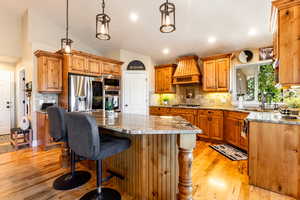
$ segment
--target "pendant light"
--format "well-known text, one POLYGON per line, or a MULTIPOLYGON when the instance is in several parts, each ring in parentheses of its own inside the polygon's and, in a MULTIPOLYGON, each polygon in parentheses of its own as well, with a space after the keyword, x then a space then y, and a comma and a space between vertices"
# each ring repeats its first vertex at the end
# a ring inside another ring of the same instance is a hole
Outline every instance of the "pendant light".
POLYGON ((175 4, 171 3, 167 0, 166 1, 166 2, 160 6, 161 18, 161 22, 160 31, 163 33, 168 33, 172 32, 176 30, 175 23, 175 4))
POLYGON ((96 18, 96 38, 100 39, 101 40, 110 40, 109 29, 109 24, 111 20, 111 19, 108 15, 104 13, 105 5, 105 4, 104 0, 102 0, 102 13, 97 15, 96 18))
POLYGON ((61 49, 65 52, 63 53, 70 54, 71 52, 71 46, 73 42, 69 37, 69 0, 66 0, 66 37, 61 39, 61 49))

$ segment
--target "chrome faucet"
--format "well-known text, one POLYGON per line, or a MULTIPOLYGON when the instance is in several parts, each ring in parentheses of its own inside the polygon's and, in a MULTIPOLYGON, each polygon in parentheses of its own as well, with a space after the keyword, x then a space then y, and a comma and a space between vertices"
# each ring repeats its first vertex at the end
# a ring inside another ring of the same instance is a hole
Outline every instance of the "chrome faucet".
POLYGON ((266 96, 263 92, 261 98, 261 103, 260 108, 261 106, 261 110, 265 110, 266 108, 266 96))

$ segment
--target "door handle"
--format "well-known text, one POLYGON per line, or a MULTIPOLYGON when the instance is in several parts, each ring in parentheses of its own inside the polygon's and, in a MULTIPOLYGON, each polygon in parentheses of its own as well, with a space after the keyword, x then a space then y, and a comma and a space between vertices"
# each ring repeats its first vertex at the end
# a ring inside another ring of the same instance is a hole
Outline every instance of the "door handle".
POLYGON ((125 107, 128 107, 128 104, 125 104, 125 107))
POLYGON ((10 104, 9 100, 8 102, 7 100, 6 104, 10 104))
POLYGON ((6 106, 7 109, 11 108, 9 107, 11 106, 6 106))

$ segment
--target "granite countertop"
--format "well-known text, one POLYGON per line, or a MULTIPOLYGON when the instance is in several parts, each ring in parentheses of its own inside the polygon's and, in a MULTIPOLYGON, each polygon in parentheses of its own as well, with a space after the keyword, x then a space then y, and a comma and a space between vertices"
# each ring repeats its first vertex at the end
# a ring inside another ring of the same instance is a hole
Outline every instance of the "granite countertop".
POLYGON ((44 113, 42 114, 47 114, 47 111, 45 110, 38 110, 35 112, 44 113))
POLYGON ((248 113, 252 111, 240 109, 236 107, 232 106, 195 106, 197 107, 185 106, 184 105, 180 106, 164 105, 153 105, 155 106, 151 106, 149 107, 154 107, 171 108, 177 108, 194 109, 203 109, 216 110, 233 111, 243 112, 248 113))
POLYGON ((163 116, 141 115, 137 114, 115 113, 115 118, 108 118, 105 112, 88 112, 93 116, 94 116, 99 127, 111 130, 122 133, 129 134, 197 134, 202 133, 202 130, 188 122, 182 118, 178 116, 163 116))
POLYGON ((281 114, 280 113, 270 112, 250 112, 250 113, 247 118, 248 121, 260 122, 269 123, 281 124, 294 125, 300 125, 300 119, 286 119, 282 118, 281 114))

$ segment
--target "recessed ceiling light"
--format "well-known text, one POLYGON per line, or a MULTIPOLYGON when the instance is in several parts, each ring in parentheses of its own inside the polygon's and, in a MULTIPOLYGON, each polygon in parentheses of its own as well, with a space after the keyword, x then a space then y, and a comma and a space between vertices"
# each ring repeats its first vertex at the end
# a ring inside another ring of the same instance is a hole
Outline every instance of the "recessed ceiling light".
POLYGON ((169 55, 170 51, 168 48, 166 48, 162 50, 163 54, 167 55, 168 53, 169 55))
POLYGON ((255 28, 251 28, 248 33, 249 36, 255 36, 257 34, 257 30, 255 28))
POLYGON ((212 36, 208 38, 208 42, 211 43, 211 44, 216 42, 216 38, 212 36))
POLYGON ((138 19, 139 18, 137 14, 132 12, 129 17, 132 22, 136 22, 138 19))

